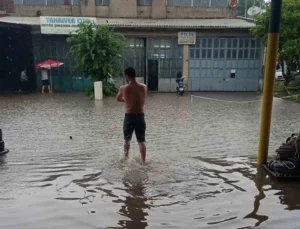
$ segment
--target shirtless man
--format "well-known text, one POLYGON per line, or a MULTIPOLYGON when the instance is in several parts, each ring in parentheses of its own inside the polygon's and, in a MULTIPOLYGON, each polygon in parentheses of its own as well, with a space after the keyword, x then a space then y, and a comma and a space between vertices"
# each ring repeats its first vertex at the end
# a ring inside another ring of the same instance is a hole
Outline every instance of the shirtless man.
POLYGON ((138 142, 141 155, 141 161, 142 165, 146 165, 146 150, 145 137, 146 125, 144 117, 144 109, 146 94, 147 90, 146 85, 136 82, 136 74, 135 69, 130 67, 125 70, 125 77, 128 84, 120 87, 119 92, 116 99, 120 102, 124 102, 126 110, 123 128, 125 142, 124 145, 124 153, 127 158, 129 154, 130 144, 134 130, 135 131, 136 137, 138 142))

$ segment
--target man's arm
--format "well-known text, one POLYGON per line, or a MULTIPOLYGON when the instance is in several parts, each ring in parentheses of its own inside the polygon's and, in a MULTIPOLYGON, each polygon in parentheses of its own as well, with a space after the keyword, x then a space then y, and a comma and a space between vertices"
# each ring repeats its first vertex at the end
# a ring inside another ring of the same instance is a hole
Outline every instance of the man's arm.
POLYGON ((123 86, 121 86, 118 93, 116 98, 117 100, 117 101, 121 102, 125 102, 123 95, 123 86))

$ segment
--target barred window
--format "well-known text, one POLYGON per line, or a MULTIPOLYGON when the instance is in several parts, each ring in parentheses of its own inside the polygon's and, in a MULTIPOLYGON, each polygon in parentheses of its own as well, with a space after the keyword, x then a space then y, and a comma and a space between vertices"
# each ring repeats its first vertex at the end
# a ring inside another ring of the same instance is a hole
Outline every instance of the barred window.
POLYGON ((259 40, 248 38, 197 38, 196 45, 190 47, 190 58, 193 59, 213 59, 213 60, 217 59, 224 60, 224 59, 231 60, 259 60, 261 56, 261 40, 259 40))

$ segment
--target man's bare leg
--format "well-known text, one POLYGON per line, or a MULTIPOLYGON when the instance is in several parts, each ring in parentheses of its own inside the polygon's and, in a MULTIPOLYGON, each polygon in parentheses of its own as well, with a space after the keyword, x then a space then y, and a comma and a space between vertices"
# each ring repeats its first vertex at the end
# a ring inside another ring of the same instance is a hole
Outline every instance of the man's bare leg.
POLYGON ((42 86, 42 94, 44 94, 45 86, 42 86))
POLYGON ((130 146, 130 142, 126 141, 124 143, 124 153, 126 158, 128 158, 129 154, 130 146))
POLYGON ((52 89, 50 85, 48 85, 49 94, 50 93, 52 93, 52 89))
POLYGON ((142 165, 146 165, 146 146, 145 142, 139 142, 139 145, 141 157, 141 163, 142 165))

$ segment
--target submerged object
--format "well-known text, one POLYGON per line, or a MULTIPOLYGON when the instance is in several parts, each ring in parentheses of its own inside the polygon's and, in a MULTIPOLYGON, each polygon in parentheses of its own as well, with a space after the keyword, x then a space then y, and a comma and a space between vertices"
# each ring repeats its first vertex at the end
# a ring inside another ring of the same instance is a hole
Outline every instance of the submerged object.
POLYGON ((5 144, 3 140, 2 131, 0 128, 0 156, 3 155, 7 154, 9 151, 8 149, 5 149, 5 144))

